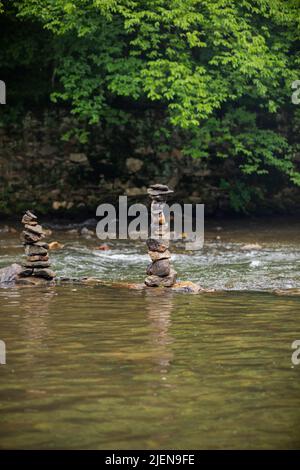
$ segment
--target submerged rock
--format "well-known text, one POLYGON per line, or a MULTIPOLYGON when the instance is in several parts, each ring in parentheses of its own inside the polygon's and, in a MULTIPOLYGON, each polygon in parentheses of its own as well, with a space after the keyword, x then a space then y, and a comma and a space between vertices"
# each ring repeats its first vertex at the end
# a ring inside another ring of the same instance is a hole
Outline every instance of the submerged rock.
POLYGON ((206 292, 208 291, 202 288, 201 287, 201 286, 190 281, 185 281, 181 282, 177 282, 172 288, 173 291, 183 293, 188 293, 197 294, 201 292, 206 292))

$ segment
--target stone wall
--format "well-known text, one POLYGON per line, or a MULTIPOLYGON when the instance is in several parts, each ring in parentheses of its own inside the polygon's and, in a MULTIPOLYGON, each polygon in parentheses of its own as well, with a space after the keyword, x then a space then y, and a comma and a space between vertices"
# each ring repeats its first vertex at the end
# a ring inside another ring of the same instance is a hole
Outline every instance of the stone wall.
MULTIPOLYGON (((147 145, 129 149, 121 146, 112 154, 111 149, 103 144, 100 131, 92 136, 91 144, 81 145, 75 137, 66 142, 61 137, 76 125, 71 117, 62 112, 58 114, 45 112, 39 116, 28 114, 21 124, 0 129, 0 215, 18 216, 26 209, 31 208, 41 214, 52 214, 66 216, 94 214, 97 206, 102 202, 114 202, 119 195, 127 195, 131 201, 147 201, 146 189, 149 184, 157 182, 164 183, 176 190, 176 201, 197 203, 205 203, 206 214, 216 214, 225 215, 233 212, 228 188, 222 187, 221 181, 225 180, 233 183, 240 173, 231 159, 210 161, 184 157, 180 148, 174 148, 169 152, 159 152, 147 145)), ((278 213, 300 211, 300 191, 286 182, 281 182, 266 189, 269 183, 267 182, 262 196, 247 203, 247 211, 257 213, 278 213)), ((262 187, 258 183, 258 195, 262 187)))

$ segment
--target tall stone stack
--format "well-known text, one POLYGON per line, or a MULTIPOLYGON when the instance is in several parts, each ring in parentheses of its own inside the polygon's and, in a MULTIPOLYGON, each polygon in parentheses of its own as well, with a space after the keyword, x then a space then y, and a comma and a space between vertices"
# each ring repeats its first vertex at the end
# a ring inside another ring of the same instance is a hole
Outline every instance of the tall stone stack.
POLYGON ((52 280, 56 275, 50 268, 51 266, 48 255, 48 244, 42 241, 45 237, 45 234, 41 225, 38 224, 37 218, 31 211, 26 211, 22 219, 22 224, 24 225, 24 229, 22 233, 21 238, 25 248, 26 261, 23 264, 23 269, 18 276, 27 278, 32 276, 36 278, 40 278, 48 280, 52 280))
POLYGON ((169 249, 168 225, 165 219, 164 211, 164 207, 166 203, 167 196, 173 192, 168 186, 160 184, 150 185, 147 191, 152 201, 151 206, 151 232, 152 236, 147 241, 148 253, 151 259, 151 262, 148 266, 146 272, 148 276, 145 280, 145 284, 150 287, 171 287, 175 284, 177 273, 172 267, 170 262, 171 256, 169 249))

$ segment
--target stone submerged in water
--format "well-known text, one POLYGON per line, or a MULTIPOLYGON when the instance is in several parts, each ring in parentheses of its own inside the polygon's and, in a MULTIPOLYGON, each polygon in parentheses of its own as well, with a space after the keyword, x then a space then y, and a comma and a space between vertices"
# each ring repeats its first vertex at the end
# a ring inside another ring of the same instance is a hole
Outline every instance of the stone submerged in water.
POLYGON ((163 259, 151 263, 148 265, 146 273, 149 275, 162 276, 160 277, 168 276, 170 273, 170 263, 168 259, 163 259))

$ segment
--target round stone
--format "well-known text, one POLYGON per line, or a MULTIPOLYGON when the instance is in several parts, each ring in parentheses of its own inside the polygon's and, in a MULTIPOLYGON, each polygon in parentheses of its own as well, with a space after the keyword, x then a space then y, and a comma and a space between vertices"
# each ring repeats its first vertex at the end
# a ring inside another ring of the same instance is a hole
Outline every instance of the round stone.
POLYGON ((165 276, 169 275, 170 271, 170 263, 168 259, 163 259, 151 263, 148 267, 146 273, 147 271, 147 275, 165 276))

